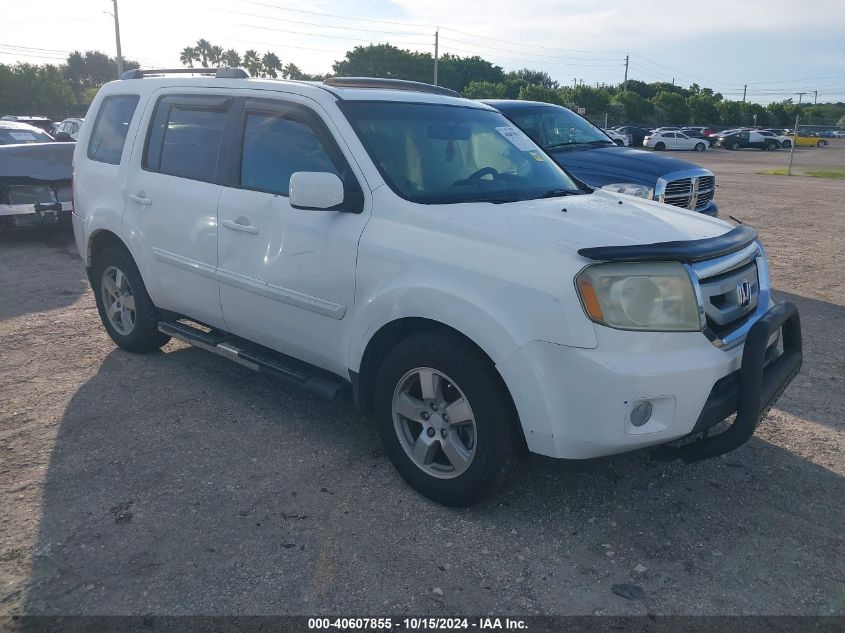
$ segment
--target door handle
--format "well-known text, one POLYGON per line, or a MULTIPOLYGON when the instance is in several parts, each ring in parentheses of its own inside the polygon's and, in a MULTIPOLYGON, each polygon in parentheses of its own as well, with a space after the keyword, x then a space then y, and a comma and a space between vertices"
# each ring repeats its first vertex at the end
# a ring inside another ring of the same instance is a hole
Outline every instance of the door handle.
POLYGON ((147 206, 151 205, 152 201, 150 198, 144 196, 143 192, 139 192, 139 194, 129 194, 129 199, 137 203, 142 205, 147 206))
POLYGON ((247 219, 242 217, 240 217, 235 220, 224 220, 221 222, 223 226, 229 229, 254 234, 259 234, 259 228, 251 225, 247 219))

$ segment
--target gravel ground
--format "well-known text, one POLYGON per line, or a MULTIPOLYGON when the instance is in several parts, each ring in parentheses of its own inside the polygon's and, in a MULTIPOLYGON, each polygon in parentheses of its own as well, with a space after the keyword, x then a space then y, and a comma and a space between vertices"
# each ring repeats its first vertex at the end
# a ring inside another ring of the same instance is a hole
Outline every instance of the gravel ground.
MULTIPOLYGON (((566 471, 534 463, 505 493, 469 510, 450 510, 429 502, 406 487, 384 456, 370 421, 351 409, 328 404, 204 352, 171 342, 162 353, 138 356, 116 349, 102 328, 69 232, 19 234, 0 238, 0 604, 0 614, 486 614, 845 614, 845 474, 843 408, 845 401, 845 181, 756 175, 762 169, 785 166, 786 154, 747 151, 689 155, 717 172, 721 210, 758 228, 767 247, 778 297, 799 304, 804 330, 806 365, 751 442, 728 456, 688 466, 654 461, 642 453, 566 471), (624 596, 616 584, 640 588, 624 596)), ((796 151, 796 164, 845 167, 845 142, 826 149, 796 151)))

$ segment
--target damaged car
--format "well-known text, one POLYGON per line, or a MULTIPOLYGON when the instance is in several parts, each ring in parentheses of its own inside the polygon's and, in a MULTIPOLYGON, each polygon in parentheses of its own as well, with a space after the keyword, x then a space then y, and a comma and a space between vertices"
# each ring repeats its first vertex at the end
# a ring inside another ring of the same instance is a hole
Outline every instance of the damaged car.
POLYGON ((20 228, 58 224, 64 222, 69 223, 73 205, 72 186, 72 160, 75 143, 48 142, 40 143, 0 145, 0 231, 20 228))

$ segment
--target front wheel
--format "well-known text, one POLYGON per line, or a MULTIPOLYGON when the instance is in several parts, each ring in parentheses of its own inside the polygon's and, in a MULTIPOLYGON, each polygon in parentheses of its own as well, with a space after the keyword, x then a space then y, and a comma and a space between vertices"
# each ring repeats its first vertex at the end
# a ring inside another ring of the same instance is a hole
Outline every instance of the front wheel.
POLYGON ((792 145, 791 141, 787 140, 782 143, 782 147, 788 149, 792 146, 792 145))
POLYGON ((827 142, 826 140, 820 139, 816 144, 816 145, 818 148, 822 148, 827 146, 827 142))
POLYGON ((704 143, 697 143, 694 148, 695 151, 702 152, 705 150, 705 146, 704 143))
POLYGON ((729 145, 729 149, 733 150, 737 150, 741 147, 740 146, 737 142, 734 142, 729 145))
POLYGON ((515 466, 525 451, 514 408, 505 385, 491 361, 472 344, 458 336, 438 332, 416 334, 402 341, 388 354, 379 371, 375 387, 376 424, 386 451, 392 462, 407 483, 426 497, 449 506, 470 506, 506 483, 515 466))
POLYGON ((123 248, 113 246, 105 249, 97 255, 93 265, 91 279, 98 311, 107 333, 118 346, 131 352, 148 352, 159 348, 169 341, 170 337, 158 331, 159 313, 148 294, 136 265, 130 254, 123 248))

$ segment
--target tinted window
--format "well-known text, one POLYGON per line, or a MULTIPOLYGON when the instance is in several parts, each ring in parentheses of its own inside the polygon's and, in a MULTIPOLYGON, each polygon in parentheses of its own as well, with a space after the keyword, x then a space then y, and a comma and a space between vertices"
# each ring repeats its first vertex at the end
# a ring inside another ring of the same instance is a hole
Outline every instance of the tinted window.
POLYGON ((611 143, 607 136, 585 119, 565 108, 557 106, 544 106, 527 109, 507 109, 502 112, 529 136, 534 141, 545 148, 554 148, 566 146, 574 146, 589 143, 603 142, 611 143))
POLYGON ((129 127, 139 99, 137 95, 108 96, 102 101, 90 138, 88 148, 88 157, 93 160, 113 164, 119 164, 129 127))
POLYGON ((213 182, 217 180, 217 169, 227 112, 223 110, 173 104, 161 103, 157 108, 151 131, 145 159, 145 167, 150 170, 189 179, 213 182))
POLYGON ((289 192, 289 182, 292 174, 299 171, 316 172, 328 172, 340 175, 337 168, 311 126, 297 120, 266 113, 249 113, 246 118, 240 184, 247 188, 270 192, 287 196, 289 192))

